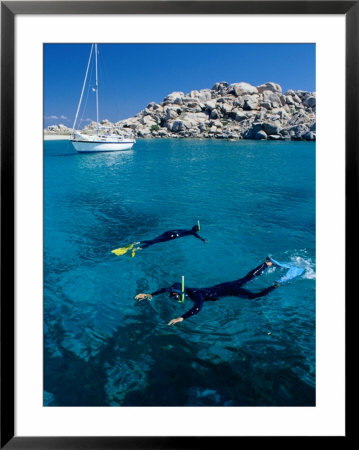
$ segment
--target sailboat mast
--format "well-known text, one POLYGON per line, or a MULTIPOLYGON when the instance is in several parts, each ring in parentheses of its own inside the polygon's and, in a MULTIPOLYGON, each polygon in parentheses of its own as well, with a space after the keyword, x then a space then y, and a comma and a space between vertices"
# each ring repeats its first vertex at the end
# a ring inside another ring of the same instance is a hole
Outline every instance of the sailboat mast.
POLYGON ((87 78, 90 65, 91 59, 92 54, 94 45, 92 44, 91 48, 88 62, 84 80, 81 93, 80 98, 73 125, 72 130, 72 134, 74 134, 77 120, 81 105, 85 87, 86 85, 87 78))
POLYGON ((98 95, 98 61, 97 59, 98 55, 97 44, 95 44, 95 58, 96 76, 96 82, 95 80, 96 88, 96 116, 97 130, 97 134, 99 131, 99 114, 98 95))

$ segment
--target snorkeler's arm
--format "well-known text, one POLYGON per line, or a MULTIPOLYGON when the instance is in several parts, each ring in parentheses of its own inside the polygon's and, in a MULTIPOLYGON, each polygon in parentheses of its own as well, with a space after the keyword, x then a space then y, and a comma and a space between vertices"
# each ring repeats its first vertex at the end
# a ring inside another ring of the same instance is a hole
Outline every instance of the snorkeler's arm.
POLYGON ((193 232, 193 236, 202 241, 206 243, 207 242, 206 239, 202 238, 197 232, 193 232))
POLYGON ((168 324, 169 326, 179 322, 182 322, 184 320, 183 317, 179 317, 179 318, 172 319, 168 324))
POLYGON ((199 313, 202 308, 204 299, 203 298, 202 294, 196 294, 192 296, 193 301, 194 299, 194 304, 192 308, 180 317, 173 319, 168 323, 168 325, 172 325, 178 322, 182 322, 182 321, 199 313))
POLYGON ((192 299, 194 300, 194 304, 192 308, 181 316, 184 320, 197 314, 201 311, 203 304, 204 301, 203 296, 201 293, 197 293, 192 295, 192 299))
POLYGON ((169 292, 169 288, 162 288, 156 291, 151 294, 141 293, 136 295, 135 298, 135 299, 140 301, 143 300, 148 299, 146 300, 151 300, 153 296, 154 296, 167 292, 169 292))

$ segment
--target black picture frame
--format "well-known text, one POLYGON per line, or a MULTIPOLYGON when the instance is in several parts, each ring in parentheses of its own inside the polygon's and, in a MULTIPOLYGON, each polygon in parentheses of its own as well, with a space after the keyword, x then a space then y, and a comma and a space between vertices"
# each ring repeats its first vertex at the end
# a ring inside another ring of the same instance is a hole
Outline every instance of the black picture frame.
MULTIPOLYGON (((15 16, 19 14, 277 14, 334 14, 345 15, 346 27, 346 169, 345 177, 346 193, 345 203, 346 237, 346 300, 350 292, 354 292, 354 270, 352 266, 357 240, 358 221, 355 214, 358 204, 358 161, 359 135, 358 131, 359 85, 359 1, 199 1, 133 1, 1 1, 1 435, 0 448, 12 449, 153 449, 202 448, 219 445, 234 446, 242 444, 247 437, 166 437, 165 429, 161 437, 27 437, 14 435, 15 416, 14 393, 14 285, 15 280, 14 265, 14 183, 14 163, 15 159, 14 136, 14 30, 15 16)), ((348 388, 349 378, 346 374, 346 435, 338 437, 348 439, 351 435, 348 388)), ((346 356, 349 352, 348 305, 346 301, 346 356)), ((282 437, 283 444, 287 445, 289 438, 282 437)))

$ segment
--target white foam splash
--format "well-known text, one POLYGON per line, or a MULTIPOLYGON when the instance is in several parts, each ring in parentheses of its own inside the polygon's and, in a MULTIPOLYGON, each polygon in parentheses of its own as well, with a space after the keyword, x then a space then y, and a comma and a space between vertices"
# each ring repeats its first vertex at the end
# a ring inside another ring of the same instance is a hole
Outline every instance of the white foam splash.
POLYGON ((302 276, 302 278, 309 279, 316 279, 315 267, 315 263, 313 262, 311 258, 307 258, 307 259, 300 256, 294 256, 290 258, 291 262, 297 266, 302 268, 305 270, 302 276))

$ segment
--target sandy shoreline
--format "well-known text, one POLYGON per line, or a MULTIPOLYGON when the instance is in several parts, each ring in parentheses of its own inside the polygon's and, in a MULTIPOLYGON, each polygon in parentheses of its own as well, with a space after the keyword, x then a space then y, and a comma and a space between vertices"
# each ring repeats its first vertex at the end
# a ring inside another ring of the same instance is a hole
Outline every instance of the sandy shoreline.
POLYGON ((44 140, 70 140, 70 135, 63 135, 57 134, 59 135, 54 134, 48 135, 50 134, 44 134, 44 140))

